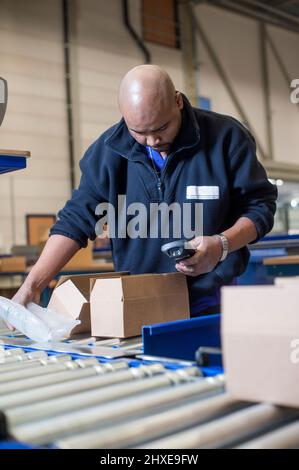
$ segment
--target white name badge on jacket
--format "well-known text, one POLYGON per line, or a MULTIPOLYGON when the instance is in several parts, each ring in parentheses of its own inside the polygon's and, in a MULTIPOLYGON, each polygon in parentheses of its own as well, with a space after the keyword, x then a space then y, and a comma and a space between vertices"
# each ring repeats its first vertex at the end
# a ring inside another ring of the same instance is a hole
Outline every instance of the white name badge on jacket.
POLYGON ((206 199, 204 200, 213 199, 219 199, 219 186, 187 186, 186 191, 186 198, 189 199, 206 199))

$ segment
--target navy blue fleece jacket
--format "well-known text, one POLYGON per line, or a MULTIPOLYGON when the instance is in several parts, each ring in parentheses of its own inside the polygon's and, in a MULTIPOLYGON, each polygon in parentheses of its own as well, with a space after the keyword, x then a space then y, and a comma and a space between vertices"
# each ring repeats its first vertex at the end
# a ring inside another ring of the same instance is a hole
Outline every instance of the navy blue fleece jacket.
MULTIPOLYGON (((172 146, 161 174, 161 182, 159 186, 152 164, 144 148, 131 137, 123 119, 104 133, 89 147, 80 163, 82 175, 79 187, 73 193, 72 197, 58 214, 57 220, 49 235, 60 234, 76 240, 81 247, 85 247, 88 239, 96 239, 95 228, 98 218, 94 213, 98 203, 107 202, 112 204, 118 212, 118 195, 126 195, 126 205, 141 201, 148 209, 150 203, 191 203, 193 207, 198 202, 203 203, 203 235, 212 235, 219 233, 232 226, 240 216, 246 217, 253 221, 256 227, 259 239, 271 230, 276 206, 277 190, 268 180, 264 169, 257 159, 255 142, 250 132, 234 118, 193 108, 185 97, 182 124, 180 131, 172 146), (219 197, 199 199, 187 199, 187 186, 213 186, 219 188, 219 197)), ((134 238, 125 237, 111 239, 114 264, 117 271, 129 271, 133 274, 146 273, 162 273, 175 271, 174 262, 160 252, 161 245, 174 239, 150 238, 134 238)), ((230 283, 233 278, 243 273, 248 263, 249 250, 245 247, 232 253, 211 272, 197 277, 187 277, 191 303, 202 295, 211 293, 224 284, 230 283)), ((128 215, 127 220, 132 219, 133 215, 128 215)))

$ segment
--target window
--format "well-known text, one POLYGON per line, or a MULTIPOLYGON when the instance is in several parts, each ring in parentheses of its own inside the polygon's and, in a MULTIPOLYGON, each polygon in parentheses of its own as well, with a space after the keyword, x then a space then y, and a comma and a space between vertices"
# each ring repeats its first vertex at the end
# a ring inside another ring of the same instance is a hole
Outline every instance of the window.
POLYGON ((179 48, 179 30, 178 26, 177 3, 175 0, 143 0, 142 7, 142 16, 143 36, 144 40, 165 46, 175 48, 179 48))

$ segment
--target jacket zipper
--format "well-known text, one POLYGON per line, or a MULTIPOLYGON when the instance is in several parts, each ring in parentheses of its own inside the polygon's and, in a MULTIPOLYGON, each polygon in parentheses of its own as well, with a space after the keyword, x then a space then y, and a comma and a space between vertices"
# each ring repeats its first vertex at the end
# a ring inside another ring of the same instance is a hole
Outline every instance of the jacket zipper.
POLYGON ((159 201, 163 201, 163 199, 162 184, 161 179, 158 174, 154 171, 153 171, 156 181, 157 190, 158 190, 159 201))
POLYGON ((155 164, 151 149, 149 149, 149 155, 151 160, 152 166, 156 180, 158 193, 159 201, 163 201, 162 186, 161 178, 160 177, 158 172, 155 167, 155 164))
POLYGON ((157 187, 159 196, 159 200, 162 201, 163 201, 163 199, 161 180, 158 176, 159 175, 156 175, 157 179, 157 187))

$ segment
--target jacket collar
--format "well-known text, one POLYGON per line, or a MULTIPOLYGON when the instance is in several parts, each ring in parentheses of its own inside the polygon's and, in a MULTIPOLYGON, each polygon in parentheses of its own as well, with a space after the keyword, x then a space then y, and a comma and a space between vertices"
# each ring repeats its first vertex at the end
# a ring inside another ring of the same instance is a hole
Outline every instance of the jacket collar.
MULTIPOLYGON (((182 112, 182 122, 181 127, 177 136, 175 139, 171 148, 171 153, 179 153, 182 151, 187 151, 197 145, 200 140, 200 129, 193 109, 190 103, 184 94, 182 93, 184 105, 182 112)), ((144 153, 144 147, 137 142, 130 134, 123 117, 118 124, 113 128, 111 132, 105 140, 105 144, 115 152, 130 160, 135 160, 139 159, 140 153, 144 153)))

